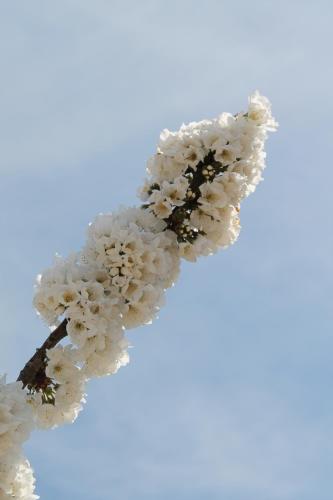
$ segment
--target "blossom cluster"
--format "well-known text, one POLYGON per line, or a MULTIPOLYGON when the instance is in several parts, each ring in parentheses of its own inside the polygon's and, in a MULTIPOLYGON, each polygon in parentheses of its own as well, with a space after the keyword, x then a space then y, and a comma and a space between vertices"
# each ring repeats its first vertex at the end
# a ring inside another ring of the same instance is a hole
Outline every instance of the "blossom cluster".
POLYGON ((82 251, 65 259, 58 257, 53 267, 46 270, 38 277, 34 302, 37 311, 50 326, 58 324, 64 317, 67 321, 67 332, 70 342, 64 347, 60 345, 47 351, 47 363, 44 380, 33 391, 32 402, 38 426, 44 428, 74 421, 84 402, 85 383, 89 378, 113 374, 121 367, 128 363, 128 342, 125 337, 125 330, 150 322, 161 306, 165 290, 175 282, 179 271, 179 256, 176 238, 173 232, 166 229, 166 224, 147 211, 140 208, 125 208, 115 213, 98 215, 88 228, 87 239, 82 251))
POLYGON ((173 285, 178 276, 181 257, 194 262, 199 256, 211 254, 234 243, 240 232, 239 214, 241 201, 254 191, 261 179, 265 163, 264 144, 268 133, 278 126, 272 117, 269 101, 257 92, 249 98, 248 110, 234 115, 225 112, 217 118, 183 125, 178 132, 162 131, 156 153, 149 161, 147 167, 148 177, 140 191, 143 206, 135 208, 121 208, 118 212, 98 215, 88 228, 87 239, 81 251, 66 258, 56 257, 54 265, 38 276, 34 299, 35 310, 52 329, 65 321, 68 342, 46 350, 44 371, 38 374, 38 380, 27 386, 27 391, 22 391, 21 384, 0 384, 0 494, 0 498, 34 499, 32 474, 29 464, 22 456, 21 445, 33 426, 46 429, 75 420, 85 401, 86 383, 90 378, 113 374, 129 362, 126 330, 151 322, 163 303, 166 289, 173 285))
POLYGON ((257 92, 250 97, 248 111, 236 114, 224 113, 216 119, 190 123, 181 127, 176 133, 166 129, 161 134, 156 154, 148 161, 148 176, 140 193, 144 206, 158 218, 166 223, 167 227, 176 233, 181 256, 188 260, 195 261, 198 256, 210 254, 235 242, 240 232, 239 214, 240 201, 254 191, 261 178, 265 163, 264 143, 269 130, 275 130, 277 124, 272 117, 269 101, 257 92))
POLYGON ((6 384, 4 377, 0 379, 0 496, 1 500, 8 500, 13 498, 24 500, 34 500, 38 498, 34 493, 34 480, 32 470, 29 463, 24 457, 22 451, 22 444, 29 436, 34 425, 32 409, 28 403, 26 394, 22 389, 22 383, 18 382, 6 384))

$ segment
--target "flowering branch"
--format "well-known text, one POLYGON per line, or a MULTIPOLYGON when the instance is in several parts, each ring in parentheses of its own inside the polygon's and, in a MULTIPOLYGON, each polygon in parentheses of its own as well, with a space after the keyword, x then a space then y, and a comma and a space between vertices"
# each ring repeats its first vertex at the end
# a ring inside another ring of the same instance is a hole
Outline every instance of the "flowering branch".
MULTIPOLYGON (((201 229, 191 228, 190 220, 192 212, 199 208, 199 199, 201 195, 200 186, 208 182, 212 183, 216 176, 228 170, 228 164, 224 165, 220 162, 215 160, 215 151, 210 150, 206 156, 194 167, 189 166, 183 176, 188 180, 188 187, 186 193, 186 199, 183 205, 174 207, 172 212, 168 218, 164 219, 167 225, 166 227, 176 233, 178 242, 187 242, 192 243, 200 234, 204 236, 205 232, 201 229)), ((155 190, 158 185, 155 184, 155 190)))
POLYGON ((265 162, 264 146, 268 131, 275 130, 277 125, 272 116, 269 101, 257 92, 250 97, 248 111, 236 114, 224 113, 217 118, 183 125, 178 132, 162 131, 156 152, 148 162, 148 177, 140 191, 141 207, 124 208, 115 213, 101 214, 90 224, 86 242, 82 250, 66 258, 57 257, 55 264, 38 276, 34 300, 34 305, 38 313, 50 326, 59 324, 21 370, 16 383, 8 384, 0 377, 0 500, 35 500, 33 474, 29 463, 22 454, 22 444, 28 437, 33 428, 52 428, 62 424, 74 422, 85 401, 85 384, 91 378, 114 374, 129 362, 125 330, 151 322, 161 306, 166 289, 172 286, 178 277, 181 258, 194 262, 201 256, 210 255, 222 248, 227 248, 237 240, 240 230, 239 214, 241 201, 254 191, 261 180, 265 162), (59 344, 67 335, 70 339, 66 346, 59 344))
POLYGON ((64 338, 68 335, 66 329, 67 319, 64 319, 60 325, 52 331, 40 348, 37 348, 35 353, 25 365, 21 371, 17 380, 22 382, 23 386, 28 388, 30 390, 40 390, 47 387, 50 381, 50 380, 46 375, 45 371, 47 364, 46 351, 54 347, 64 338))

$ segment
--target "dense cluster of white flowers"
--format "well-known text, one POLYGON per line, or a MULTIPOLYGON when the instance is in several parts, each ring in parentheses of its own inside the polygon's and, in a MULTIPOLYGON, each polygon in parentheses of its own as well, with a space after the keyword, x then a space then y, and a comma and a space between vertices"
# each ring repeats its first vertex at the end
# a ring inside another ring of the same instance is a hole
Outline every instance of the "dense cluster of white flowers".
POLYGON ((159 221, 151 214, 140 208, 124 209, 117 214, 99 215, 89 228, 87 244, 83 250, 83 255, 88 265, 97 265, 99 272, 103 272, 107 278, 103 284, 103 292, 120 316, 122 325, 126 328, 133 328, 151 321, 162 302, 164 290, 173 284, 177 277, 179 270, 179 259, 176 239, 174 233, 166 229, 165 223, 159 221))
POLYGON ((51 328, 65 321, 68 338, 68 345, 58 345, 46 351, 44 372, 38 374, 38 380, 27 386, 28 392, 22 391, 22 384, 0 384, 0 494, 0 498, 34 499, 32 473, 28 462, 22 457, 21 446, 33 426, 49 428, 75 420, 85 400, 85 385, 89 378, 113 374, 129 361, 125 330, 151 322, 162 304, 165 291, 177 279, 181 257, 194 262, 200 255, 209 255, 236 242, 240 229, 239 216, 240 202, 254 190, 261 179, 265 163, 264 145, 268 132, 278 126, 272 117, 269 101, 257 92, 250 97, 248 111, 234 115, 224 113, 215 119, 183 125, 178 132, 162 131, 156 154, 148 161, 148 177, 139 193, 144 204, 139 208, 124 208, 113 214, 100 214, 89 227, 86 242, 82 250, 66 259, 57 256, 54 265, 38 276, 34 301, 35 309, 51 328))
POLYGON ((58 257, 54 266, 38 277, 34 302, 36 308, 39 313, 50 325, 58 323, 60 316, 67 318, 67 333, 72 343, 61 351, 51 350, 47 353, 52 365, 54 358, 57 362, 51 374, 48 363, 46 376, 57 381, 56 402, 60 393, 60 385, 65 384, 75 384, 78 389, 82 388, 81 397, 75 404, 76 408, 83 396, 84 383, 87 378, 115 373, 119 367, 127 363, 128 358, 126 353, 127 343, 125 339, 120 316, 113 301, 109 296, 108 286, 109 280, 108 275, 94 263, 90 265, 81 254, 76 254, 65 260, 58 257))
POLYGON ((181 127, 178 132, 162 131, 156 154, 149 161, 147 170, 149 175, 140 193, 146 207, 158 218, 166 223, 168 228, 173 230, 177 236, 181 256, 188 260, 195 261, 198 256, 211 254, 234 243, 239 234, 240 228, 238 212, 241 200, 255 190, 256 186, 261 179, 265 163, 264 143, 269 130, 275 130, 276 124, 271 114, 269 101, 257 92, 250 97, 248 111, 234 116, 229 113, 224 113, 216 119, 190 123, 181 127))
POLYGON ((20 382, 6 384, 5 378, 0 378, 0 500, 10 499, 33 500, 39 498, 34 493, 34 481, 32 471, 28 461, 23 457, 22 450, 22 443, 27 440, 34 425, 32 407, 28 404, 26 392, 22 390, 22 383, 20 382))

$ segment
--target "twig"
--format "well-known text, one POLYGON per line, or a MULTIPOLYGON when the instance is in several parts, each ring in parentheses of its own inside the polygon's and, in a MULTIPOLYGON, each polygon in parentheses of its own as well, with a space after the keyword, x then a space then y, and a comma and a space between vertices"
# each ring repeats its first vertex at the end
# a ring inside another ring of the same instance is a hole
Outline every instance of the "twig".
POLYGON ((33 389, 40 389, 47 385, 49 380, 46 376, 45 372, 46 364, 46 350, 55 347, 63 338, 67 336, 67 332, 66 327, 67 323, 67 319, 64 320, 57 328, 52 331, 40 348, 37 348, 35 353, 21 371, 17 380, 23 382, 23 387, 27 387, 33 389))

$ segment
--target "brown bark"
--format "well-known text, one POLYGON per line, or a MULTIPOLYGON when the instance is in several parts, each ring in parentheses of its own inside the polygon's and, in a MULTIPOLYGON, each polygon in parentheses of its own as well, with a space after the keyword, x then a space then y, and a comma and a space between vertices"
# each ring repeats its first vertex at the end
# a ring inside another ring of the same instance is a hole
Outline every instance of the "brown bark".
POLYGON ((40 389, 47 386, 48 380, 45 373, 46 364, 46 350, 55 347, 63 338, 67 336, 67 332, 66 327, 67 323, 67 319, 64 320, 57 328, 52 331, 40 348, 37 348, 35 353, 26 364, 21 371, 17 380, 22 382, 24 387, 40 389))

